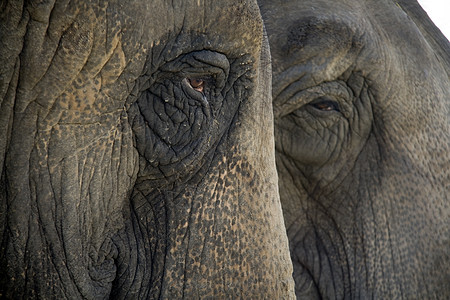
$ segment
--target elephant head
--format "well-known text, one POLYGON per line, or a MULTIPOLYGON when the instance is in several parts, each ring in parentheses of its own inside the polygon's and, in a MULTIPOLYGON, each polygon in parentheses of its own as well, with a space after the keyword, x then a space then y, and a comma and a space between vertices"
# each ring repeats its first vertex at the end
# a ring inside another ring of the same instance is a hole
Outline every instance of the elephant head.
POLYGON ((286 298, 293 294, 292 270, 278 195, 272 126, 269 54, 257 3, 250 1, 57 1, 6 1, 1 4, 0 33, 0 168, 1 172, 0 191, 1 269, 0 296, 21 298, 88 299, 118 298, 161 299, 216 297, 220 298, 255 297, 286 298))
POLYGON ((450 145, 450 50, 449 43, 435 27, 415 1, 342 0, 268 1, 261 0, 260 5, 269 38, 272 58, 276 156, 281 199, 288 235, 298 298, 351 299, 423 299, 448 298, 450 294, 450 145))

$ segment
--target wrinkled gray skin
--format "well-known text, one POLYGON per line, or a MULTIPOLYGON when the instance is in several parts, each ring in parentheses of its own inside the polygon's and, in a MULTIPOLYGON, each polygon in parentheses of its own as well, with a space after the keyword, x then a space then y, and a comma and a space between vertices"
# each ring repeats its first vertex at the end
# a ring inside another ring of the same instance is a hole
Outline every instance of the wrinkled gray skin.
POLYGON ((138 299, 251 298, 284 299, 294 295, 291 265, 277 190, 273 136, 268 45, 263 40, 262 21, 256 2, 248 1, 176 1, 71 1, 23 2, 14 0, 0 4, 0 213, 1 250, 0 255, 0 298, 93 299, 117 298, 138 299))
POLYGON ((269 37, 273 62, 273 84, 276 154, 281 198, 293 262, 297 298, 304 299, 450 299, 450 80, 450 49, 448 41, 441 35, 415 1, 359 0, 330 0, 278 1, 259 1, 269 37))

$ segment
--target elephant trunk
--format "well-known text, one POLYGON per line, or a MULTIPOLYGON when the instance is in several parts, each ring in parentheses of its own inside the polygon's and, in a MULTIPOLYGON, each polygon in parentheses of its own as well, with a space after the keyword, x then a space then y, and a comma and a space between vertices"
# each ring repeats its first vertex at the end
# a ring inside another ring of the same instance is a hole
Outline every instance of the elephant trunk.
MULTIPOLYGON (((220 297, 229 298, 269 297, 277 300, 292 297, 293 284, 289 253, 284 250, 288 247, 277 189, 277 176, 273 157, 272 114, 269 103, 270 86, 258 84, 259 88, 242 102, 228 129, 206 155, 201 166, 193 173, 155 189, 150 180, 138 177, 131 198, 130 207, 124 213, 130 214, 126 228, 113 239, 119 250, 117 277, 113 284, 112 294, 119 298, 133 297, 144 298, 150 297, 171 299, 220 297), (128 262, 131 256, 136 263, 128 262), (151 285, 141 286, 149 281, 151 285)), ((258 74, 252 79, 265 83, 270 76, 270 68, 267 64, 268 46, 264 43, 258 74)))
POLYGON ((286 245, 282 224, 276 197, 271 191, 277 187, 248 157, 239 154, 239 149, 233 149, 233 155, 216 156, 200 179, 193 178, 189 185, 175 186, 169 191, 157 191, 146 193, 144 183, 137 185, 132 198, 130 222, 124 232, 115 241, 119 248, 118 273, 122 275, 115 280, 112 294, 119 298, 130 296, 122 291, 136 291, 137 298, 158 297, 169 299, 217 297, 232 298, 247 298, 253 295, 270 295, 276 298, 282 298, 291 287, 290 268, 281 268, 290 260, 280 252, 280 245, 286 245), (129 262, 129 257, 136 257, 135 264, 129 262), (148 282, 153 284, 144 287, 140 285, 148 282), (141 280, 129 281, 136 277, 141 280))

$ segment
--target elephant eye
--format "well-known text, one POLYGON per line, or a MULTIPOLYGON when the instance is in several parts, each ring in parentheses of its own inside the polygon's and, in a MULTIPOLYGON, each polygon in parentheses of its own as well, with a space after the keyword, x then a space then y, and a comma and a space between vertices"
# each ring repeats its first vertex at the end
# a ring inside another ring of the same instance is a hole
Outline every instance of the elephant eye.
POLYGON ((320 98, 313 102, 309 104, 314 108, 321 111, 333 111, 340 112, 339 104, 335 101, 327 99, 321 98, 320 98))
POLYGON ((205 80, 196 78, 188 78, 188 81, 192 88, 197 91, 199 92, 203 92, 204 88, 206 84, 205 80))

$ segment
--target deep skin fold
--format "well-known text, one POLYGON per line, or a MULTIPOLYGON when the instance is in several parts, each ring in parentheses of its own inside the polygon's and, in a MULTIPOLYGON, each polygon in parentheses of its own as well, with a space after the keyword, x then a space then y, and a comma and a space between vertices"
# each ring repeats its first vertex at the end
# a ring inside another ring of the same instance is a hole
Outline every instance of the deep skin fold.
POLYGON ((304 1, 259 1, 269 38, 273 65, 273 86, 276 153, 280 193, 294 267, 297 298, 302 299, 435 299, 448 298, 450 294, 450 258, 448 254, 450 237, 449 176, 450 163, 449 80, 450 47, 447 40, 438 31, 415 1, 347 1, 308 0, 304 1), (333 101, 340 109, 326 109, 326 101, 333 101), (315 107, 314 103, 322 103, 322 108, 315 107))
POLYGON ((263 41, 262 21, 255 1, 222 2, 174 1, 138 1, 125 3, 121 1, 25 3, 13 1, 6 4, 0 24, 1 94, 0 129, 1 139, 0 230, 2 234, 0 294, 7 298, 101 299, 106 298, 229 298, 268 297, 276 299, 293 297, 292 271, 277 191, 270 100, 270 71, 267 41, 263 41), (185 83, 198 75, 208 79, 202 94, 185 83), (183 124, 184 119, 189 135, 177 135, 177 123, 183 124))

